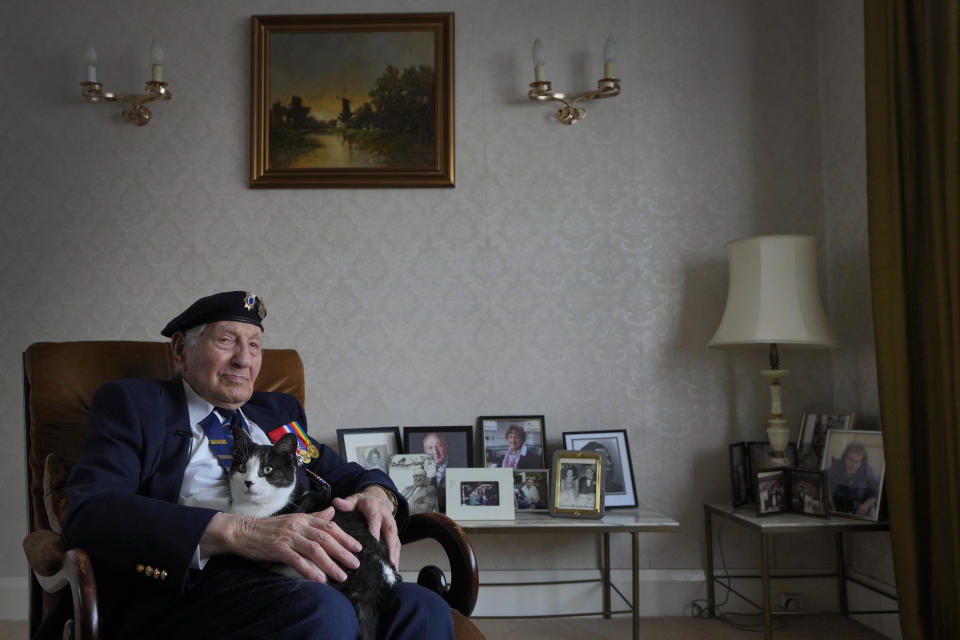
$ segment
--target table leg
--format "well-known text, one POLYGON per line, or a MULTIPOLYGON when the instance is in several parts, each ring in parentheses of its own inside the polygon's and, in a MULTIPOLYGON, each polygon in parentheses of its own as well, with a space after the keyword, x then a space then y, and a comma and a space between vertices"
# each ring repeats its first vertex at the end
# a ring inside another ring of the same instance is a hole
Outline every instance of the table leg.
POLYGON ((714 573, 713 557, 712 536, 712 521, 710 509, 704 507, 706 542, 706 565, 707 599, 707 612, 710 617, 715 617, 715 596, 714 573))
POLYGON ((765 640, 772 640, 772 622, 770 592, 769 559, 769 539, 768 535, 761 533, 761 584, 762 594, 763 616, 764 636, 765 640))
POLYGON ((603 617, 608 620, 611 616, 611 598, 610 575, 610 540, 609 533, 606 532, 602 534, 602 583, 603 617))
POLYGON ((639 640, 640 635, 639 596, 639 532, 631 532, 632 540, 632 616, 633 640, 639 640))
POLYGON ((843 533, 838 530, 835 534, 835 543, 838 578, 838 593, 840 610, 843 615, 847 615, 849 610, 845 574, 845 560, 843 544, 843 533))

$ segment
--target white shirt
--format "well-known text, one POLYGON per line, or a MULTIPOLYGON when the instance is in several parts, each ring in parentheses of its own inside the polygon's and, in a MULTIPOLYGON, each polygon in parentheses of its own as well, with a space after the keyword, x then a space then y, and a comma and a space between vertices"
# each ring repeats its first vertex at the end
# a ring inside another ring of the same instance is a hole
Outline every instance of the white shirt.
MULTIPOLYGON (((210 448, 207 436, 200 424, 213 410, 215 406, 202 398, 183 379, 183 387, 185 392, 191 429, 190 451, 180 492, 179 503, 183 505, 205 507, 225 511, 229 508, 229 493, 225 471, 210 448)), ((259 444, 272 444, 265 432, 240 411, 250 428, 252 439, 259 444)), ((201 556, 197 546, 190 567, 202 570, 210 556, 201 556)))
MULTIPOLYGON (((229 508, 229 494, 224 470, 211 449, 205 432, 200 424, 214 408, 212 404, 200 397, 184 379, 183 384, 186 397, 191 429, 190 450, 181 488, 179 503, 185 505, 206 507, 223 511, 229 508)), ((244 415, 249 426, 252 439, 259 444, 271 444, 267 435, 244 415)))

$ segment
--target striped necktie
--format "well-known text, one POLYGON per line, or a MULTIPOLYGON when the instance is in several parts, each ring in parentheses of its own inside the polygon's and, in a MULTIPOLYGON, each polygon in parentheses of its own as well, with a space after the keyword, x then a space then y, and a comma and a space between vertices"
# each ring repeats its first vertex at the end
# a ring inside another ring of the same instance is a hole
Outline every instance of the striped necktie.
POLYGON ((232 426, 240 426, 247 430, 248 428, 239 410, 230 411, 225 409, 217 408, 199 423, 207 437, 211 450, 225 471, 229 472, 232 461, 233 442, 232 431, 232 426), (222 421, 220 415, 224 416, 222 421))

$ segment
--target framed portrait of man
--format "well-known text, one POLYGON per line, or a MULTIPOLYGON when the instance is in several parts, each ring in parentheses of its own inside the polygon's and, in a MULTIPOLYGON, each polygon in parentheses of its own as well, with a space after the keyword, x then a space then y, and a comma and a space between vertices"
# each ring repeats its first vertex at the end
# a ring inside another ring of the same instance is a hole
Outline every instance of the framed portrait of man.
POLYGON ((446 485, 446 472, 448 468, 466 468, 472 466, 473 454, 473 430, 471 425, 464 426, 427 426, 403 427, 403 451, 409 454, 426 454, 432 456, 436 465, 436 483, 438 490, 441 510, 445 509, 446 485))

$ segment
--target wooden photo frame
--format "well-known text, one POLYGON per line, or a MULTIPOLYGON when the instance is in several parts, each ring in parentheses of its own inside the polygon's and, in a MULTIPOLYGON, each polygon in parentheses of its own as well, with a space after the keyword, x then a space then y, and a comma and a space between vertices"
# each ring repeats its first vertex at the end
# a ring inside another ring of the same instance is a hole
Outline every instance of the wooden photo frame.
POLYGON ((820 470, 826 438, 826 434, 829 429, 850 430, 854 428, 855 412, 803 412, 797 442, 797 467, 810 470, 820 470))
POLYGON ((878 522, 880 517, 885 467, 885 459, 883 447, 883 434, 879 431, 837 430, 827 430, 827 435, 821 468, 827 475, 827 497, 831 514, 878 522))
POLYGON ((256 188, 381 187, 454 187, 454 13, 368 13, 315 15, 252 15, 250 187, 256 188))
POLYGON ((513 470, 513 488, 516 507, 517 511, 536 512, 549 512, 550 481, 550 472, 547 468, 537 470, 513 470))
POLYGON ((604 491, 605 457, 601 453, 567 450, 559 450, 554 452, 551 470, 553 477, 553 489, 550 501, 550 514, 554 516, 577 518, 587 518, 598 519, 604 516, 604 491))
POLYGON ((511 520, 515 518, 513 486, 513 470, 508 468, 450 468, 447 473, 447 492, 448 496, 446 514, 457 521, 470 520, 511 520))
POLYGON ((380 427, 346 428, 336 430, 340 454, 349 462, 355 462, 367 469, 379 469, 387 474, 389 470, 389 463, 391 456, 401 453, 400 426, 385 426, 380 427))
POLYGON ((564 448, 571 450, 600 453, 604 456, 605 493, 604 508, 625 508, 636 507, 638 503, 630 450, 626 430, 594 430, 592 431, 575 431, 563 432, 564 448))
POLYGON ((546 467, 545 456, 545 421, 543 415, 527 415, 525 416, 481 416, 477 418, 477 430, 481 443, 482 466, 490 468, 497 467, 509 467, 515 469, 541 469, 546 467))
POLYGON ((788 495, 787 480, 788 468, 781 467, 759 470, 755 475, 755 492, 754 496, 758 518, 788 511, 788 495))
POLYGON ((794 468, 789 470, 788 476, 790 511, 798 514, 824 518, 829 517, 829 507, 827 499, 826 472, 794 468))

